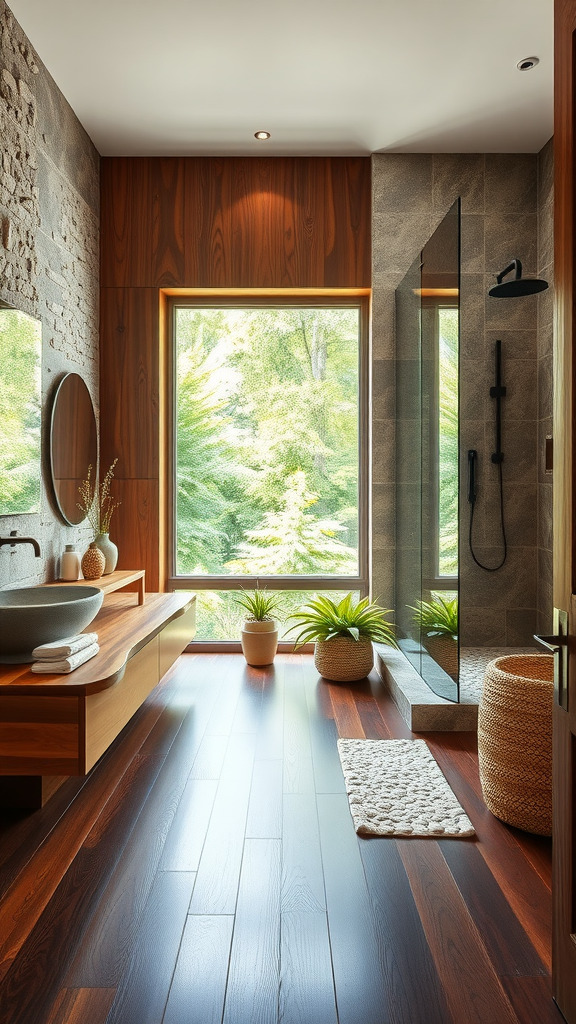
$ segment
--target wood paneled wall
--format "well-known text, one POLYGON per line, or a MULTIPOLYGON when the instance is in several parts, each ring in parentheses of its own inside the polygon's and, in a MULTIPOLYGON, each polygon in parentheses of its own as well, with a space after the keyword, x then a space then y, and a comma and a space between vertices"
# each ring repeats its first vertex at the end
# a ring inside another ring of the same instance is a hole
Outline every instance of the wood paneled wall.
POLYGON ((574 191, 576 184, 574 157, 576 147, 575 128, 576 105, 574 99, 576 80, 574 68, 576 21, 576 0, 555 0, 555 88, 554 159, 555 169, 554 192, 554 312, 555 324, 554 375, 555 415, 554 430, 554 548, 564 554, 554 564, 554 607, 567 608, 572 593, 576 592, 576 552, 573 536, 573 498, 568 482, 576 479, 573 442, 574 425, 573 400, 571 384, 573 372, 574 306, 576 296, 574 284, 574 251, 576 243, 574 191))
POLYGON ((576 657, 574 646, 576 622, 576 546, 574 538, 576 523, 575 499, 576 475, 575 357, 575 307, 576 293, 575 270, 576 238, 575 207, 576 173, 576 60, 576 0, 555 0, 555 86, 554 119, 555 180, 554 185, 554 450, 553 543, 554 607, 569 613, 568 701, 566 710, 555 699, 553 726, 553 990, 556 1001, 568 1024, 576 1024, 576 947, 574 941, 576 922, 576 657))
POLYGON ((113 521, 112 536, 120 548, 119 568, 147 568, 147 589, 163 589, 160 518, 162 514, 162 415, 160 333, 161 290, 168 288, 330 288, 371 287, 370 158, 104 158, 101 167, 101 464, 104 470, 118 456, 113 493, 123 502, 113 521))

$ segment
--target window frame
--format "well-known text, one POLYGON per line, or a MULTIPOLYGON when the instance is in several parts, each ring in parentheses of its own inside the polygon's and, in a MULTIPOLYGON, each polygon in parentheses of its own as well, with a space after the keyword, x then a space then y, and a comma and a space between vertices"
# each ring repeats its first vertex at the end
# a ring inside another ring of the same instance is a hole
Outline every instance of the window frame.
MULTIPOLYGON (((433 335, 434 385, 428 412, 429 447, 434 456, 430 463, 429 489, 431 497, 431 506, 432 512, 429 518, 431 534, 429 541, 429 548, 431 564, 423 566, 422 589, 433 591, 459 591, 459 575, 439 575, 439 549, 440 531, 439 508, 440 482, 439 453, 439 410, 440 386, 440 310, 445 309, 457 310, 459 319, 459 340, 460 338, 460 310, 459 301, 449 301, 445 298, 428 297, 422 298, 422 308, 431 309, 434 315, 433 326, 433 335)), ((458 422, 460 425, 460 388, 458 388, 458 422)), ((460 343, 458 349, 458 363, 460 360, 460 343)), ((460 517, 458 512, 458 527, 460 517)))
MULTIPOLYGON (((370 457, 371 446, 370 383, 370 289, 210 289, 202 290, 170 289, 165 292, 167 297, 166 318, 166 408, 166 590, 223 591, 266 586, 270 590, 355 590, 363 597, 370 593, 370 457), (349 576, 301 575, 266 576, 205 574, 201 575, 176 574, 176 439, 175 322, 177 308, 194 306, 208 308, 253 308, 260 306, 267 308, 298 307, 350 307, 359 309, 358 476, 358 574, 349 576)), ((198 641, 193 643, 193 648, 222 646, 229 650, 238 641, 198 641)))

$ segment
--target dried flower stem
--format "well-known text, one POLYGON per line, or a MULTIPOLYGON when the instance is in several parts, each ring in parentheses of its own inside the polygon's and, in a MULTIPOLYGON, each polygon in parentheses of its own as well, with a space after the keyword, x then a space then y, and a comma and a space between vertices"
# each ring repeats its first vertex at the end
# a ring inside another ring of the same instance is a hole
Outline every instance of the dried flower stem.
POLYGON ((104 478, 99 488, 96 481, 92 482, 92 465, 88 467, 87 477, 78 489, 81 501, 76 504, 88 519, 92 528, 97 535, 109 533, 111 519, 114 511, 121 503, 114 500, 110 493, 111 482, 114 474, 114 469, 118 459, 116 458, 106 473, 104 478))

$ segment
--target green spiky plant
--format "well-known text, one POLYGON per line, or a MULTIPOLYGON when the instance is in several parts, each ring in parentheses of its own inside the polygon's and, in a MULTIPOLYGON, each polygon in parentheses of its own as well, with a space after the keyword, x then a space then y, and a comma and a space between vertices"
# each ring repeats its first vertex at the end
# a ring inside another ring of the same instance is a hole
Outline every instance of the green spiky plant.
POLYGON ((323 642, 339 637, 349 637, 356 641, 367 640, 397 646, 392 626, 384 617, 390 613, 366 597, 354 604, 354 594, 348 593, 338 604, 324 596, 314 597, 296 613, 288 618, 297 620, 292 628, 301 630, 294 642, 294 650, 309 642, 316 641, 323 642))
POLYGON ((275 617, 274 614, 281 610, 279 600, 276 596, 266 593, 265 590, 255 589, 252 593, 242 589, 242 595, 234 598, 236 603, 245 609, 248 613, 247 619, 254 621, 270 621, 275 617))
POLYGON ((409 606, 414 613, 414 621, 427 637, 444 636, 457 640, 458 636, 458 598, 446 599, 438 594, 429 601, 418 601, 416 606, 409 606))

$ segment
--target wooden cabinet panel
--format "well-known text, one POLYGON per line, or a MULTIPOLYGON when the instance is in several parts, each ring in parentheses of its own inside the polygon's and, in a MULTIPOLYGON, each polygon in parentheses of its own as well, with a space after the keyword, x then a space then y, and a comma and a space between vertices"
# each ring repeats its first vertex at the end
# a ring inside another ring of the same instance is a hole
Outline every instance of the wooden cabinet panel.
POLYGON ((155 637, 141 651, 128 661, 123 677, 112 687, 87 697, 85 709, 85 760, 84 771, 89 771, 130 719, 159 681, 159 638, 155 637))
POLYGON ((194 637, 196 630, 196 599, 192 606, 182 615, 171 621, 165 628, 159 636, 160 644, 159 658, 160 662, 160 679, 167 672, 194 637))
POLYGON ((79 710, 77 697, 60 698, 56 697, 3 696, 0 701, 0 770, 3 774, 26 775, 69 775, 78 773, 79 710))

